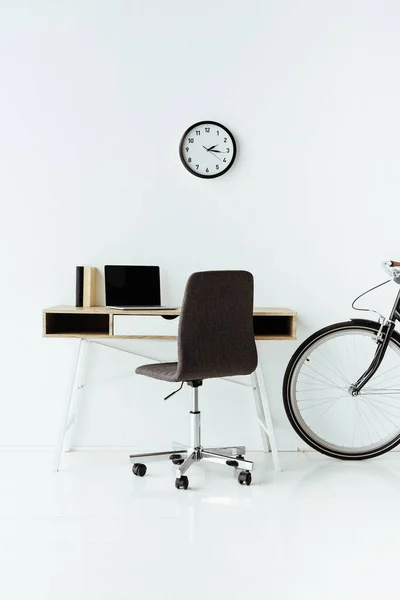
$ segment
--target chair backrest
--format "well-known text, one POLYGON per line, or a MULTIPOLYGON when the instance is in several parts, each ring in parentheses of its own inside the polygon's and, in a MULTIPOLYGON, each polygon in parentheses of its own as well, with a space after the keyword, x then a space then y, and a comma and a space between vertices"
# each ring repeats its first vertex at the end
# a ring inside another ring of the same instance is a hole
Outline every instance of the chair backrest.
POLYGON ((208 271, 192 273, 187 282, 181 312, 178 337, 178 363, 177 372, 180 380, 187 381, 229 376, 250 374, 257 368, 257 352, 254 338, 253 323, 253 290, 254 286, 252 274, 246 271, 230 270, 232 271, 208 271))

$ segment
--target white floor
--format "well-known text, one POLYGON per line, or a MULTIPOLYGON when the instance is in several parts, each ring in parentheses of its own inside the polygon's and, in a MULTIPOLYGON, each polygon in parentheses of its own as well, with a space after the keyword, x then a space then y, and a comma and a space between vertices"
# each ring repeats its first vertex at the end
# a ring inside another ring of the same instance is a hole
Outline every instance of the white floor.
POLYGON ((270 458, 259 454, 250 455, 256 463, 253 485, 248 488, 239 485, 230 470, 213 465, 196 465, 189 473, 191 489, 186 491, 174 489, 174 468, 168 464, 153 465, 144 479, 133 477, 125 452, 74 452, 64 457, 62 471, 52 474, 52 454, 47 452, 3 451, 0 456, 0 597, 4 600, 83 600, 210 599, 263 598, 297 600, 364 599, 397 596, 400 540, 400 454, 393 453, 369 462, 349 463, 332 460, 313 453, 281 455, 284 472, 274 474, 270 458))

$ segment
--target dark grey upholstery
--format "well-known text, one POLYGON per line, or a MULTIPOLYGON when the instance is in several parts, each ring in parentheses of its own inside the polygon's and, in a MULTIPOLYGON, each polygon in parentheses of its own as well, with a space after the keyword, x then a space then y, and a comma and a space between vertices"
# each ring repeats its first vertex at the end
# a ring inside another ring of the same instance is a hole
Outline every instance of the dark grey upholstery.
POLYGON ((257 368, 257 354, 253 329, 253 276, 248 271, 205 271, 192 274, 188 280, 183 301, 178 334, 178 362, 144 365, 137 368, 136 373, 158 379, 174 382, 191 381, 238 375, 246 375, 251 373, 257 368))

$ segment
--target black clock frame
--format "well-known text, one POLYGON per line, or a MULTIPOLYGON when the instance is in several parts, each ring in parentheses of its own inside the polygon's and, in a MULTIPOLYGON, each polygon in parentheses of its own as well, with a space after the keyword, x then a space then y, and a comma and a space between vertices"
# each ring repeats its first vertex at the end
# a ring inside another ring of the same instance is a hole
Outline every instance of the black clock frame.
POLYGON ((181 161, 184 166, 191 174, 201 178, 208 179, 219 177, 227 173, 234 163, 236 158, 237 150, 236 143, 235 139, 233 135, 227 127, 218 122, 213 121, 209 120, 202 120, 204 121, 197 122, 190 126, 184 133, 181 138, 179 148, 179 154, 181 161), (226 168, 221 172, 211 175, 206 175, 197 173, 190 168, 184 159, 184 154, 183 149, 184 145, 184 141, 190 131, 196 127, 205 124, 215 125, 221 128, 231 137, 233 148, 232 158, 230 162, 226 168))

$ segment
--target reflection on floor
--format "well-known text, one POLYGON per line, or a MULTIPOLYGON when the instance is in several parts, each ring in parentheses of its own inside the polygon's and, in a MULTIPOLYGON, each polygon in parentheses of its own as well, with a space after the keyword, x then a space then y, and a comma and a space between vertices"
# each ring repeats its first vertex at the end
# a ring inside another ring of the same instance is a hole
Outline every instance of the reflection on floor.
POLYGON ((190 490, 178 490, 174 488, 175 469, 169 464, 153 464, 144 479, 132 476, 126 452, 74 452, 63 458, 62 472, 52 474, 52 454, 48 452, 2 451, 0 455, 0 597, 6 600, 164 600, 186 598, 193 600, 256 598, 298 600, 364 599, 384 597, 396 591, 400 540, 400 454, 393 453, 368 462, 340 462, 312 453, 281 453, 283 473, 274 474, 271 458, 257 452, 247 455, 256 462, 252 487, 241 487, 231 471, 211 464, 195 465, 190 471, 190 490))

